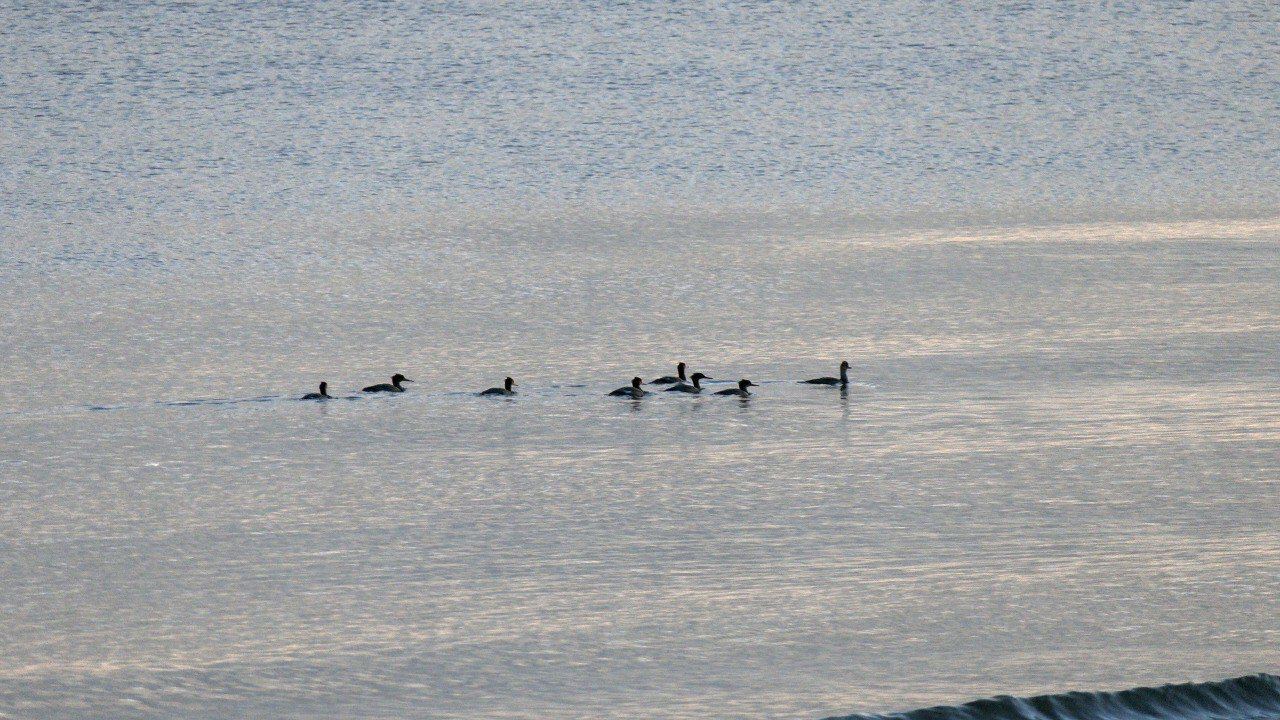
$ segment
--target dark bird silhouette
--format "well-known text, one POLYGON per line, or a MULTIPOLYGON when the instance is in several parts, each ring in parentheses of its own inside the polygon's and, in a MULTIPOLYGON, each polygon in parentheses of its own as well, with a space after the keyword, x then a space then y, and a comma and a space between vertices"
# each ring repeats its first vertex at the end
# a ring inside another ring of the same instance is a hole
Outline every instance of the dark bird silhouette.
POLYGON ((516 384, 512 377, 507 377, 504 382, 504 386, 500 388, 498 387, 489 388, 479 393, 482 396, 499 395, 510 396, 517 393, 512 389, 516 384))
POLYGON ((392 376, 390 384, 385 383, 373 385, 363 388, 363 392, 370 393, 389 392, 396 393, 400 393, 405 391, 401 384, 407 382, 415 382, 406 378, 401 374, 398 373, 392 376))
POLYGON ((822 377, 799 381, 803 384, 829 385, 832 386, 836 385, 845 386, 849 384, 847 373, 850 366, 847 361, 842 361, 840 368, 840 378, 830 377, 822 377))
POLYGON ((749 397, 752 395, 746 388, 757 385, 746 379, 741 379, 738 383, 738 387, 715 392, 714 395, 749 397))
POLYGON ((678 362, 677 369, 678 376, 663 376, 649 382, 649 384, 653 384, 658 385, 667 384, 667 385, 686 382, 686 364, 683 362, 678 362))
POLYGON ((640 388, 643 380, 639 377, 634 377, 631 382, 631 385, 619 388, 609 393, 608 396, 619 396, 637 398, 637 399, 651 393, 640 388))
POLYGON ((303 400, 320 400, 331 399, 331 396, 327 392, 327 382, 321 382, 319 385, 319 393, 309 393, 300 398, 303 400))
POLYGON ((666 392, 682 392, 692 394, 696 394, 701 393, 702 389, 699 382, 704 379, 711 379, 701 373, 694 373, 690 378, 692 384, 684 383, 679 383, 663 390, 666 392))

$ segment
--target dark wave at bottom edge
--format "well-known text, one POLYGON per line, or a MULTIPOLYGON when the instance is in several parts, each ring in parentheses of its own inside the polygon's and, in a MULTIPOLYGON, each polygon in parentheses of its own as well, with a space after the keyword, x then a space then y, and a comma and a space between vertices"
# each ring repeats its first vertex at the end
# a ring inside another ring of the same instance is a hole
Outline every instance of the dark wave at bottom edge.
POLYGON ((1257 674, 1215 682, 1175 684, 1107 692, 1071 692, 1022 698, 1009 696, 999 696, 952 706, 940 706, 886 714, 858 714, 830 717, 825 720, 1280 720, 1280 677, 1268 674, 1257 674))

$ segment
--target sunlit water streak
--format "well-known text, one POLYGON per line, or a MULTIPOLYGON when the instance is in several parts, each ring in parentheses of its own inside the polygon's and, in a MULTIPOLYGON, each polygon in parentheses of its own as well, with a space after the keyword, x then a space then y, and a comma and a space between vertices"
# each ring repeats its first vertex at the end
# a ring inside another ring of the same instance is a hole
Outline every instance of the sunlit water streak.
MULTIPOLYGON (((1021 696, 1237 677, 1151 706, 1197 716, 1204 697, 1227 697, 1232 720, 1266 706, 1276 669, 1280 423, 1280 162, 1278 5, 1246 2, 920 4, 755 3, 16 3, 0 9, 0 595, 0 718, 811 717, 896 710, 1007 693, 1021 696), (670 374, 679 359, 727 384, 743 376, 761 383, 755 398, 603 397, 634 375, 670 374), (323 379, 344 397, 397 371, 418 381, 405 395, 299 403, 323 379), (834 372, 841 358, 854 365, 848 393, 793 382, 834 372), (516 399, 474 397, 509 374, 522 384, 516 399)), ((1029 699, 1069 710, 1115 697, 1029 699)))
POLYGON ((1270 668, 1277 639, 1276 455, 1280 431, 1276 225, 1097 225, 893 234, 879 232, 731 238, 587 230, 545 246, 539 230, 499 240, 418 232, 386 240, 394 265, 346 265, 371 239, 316 243, 317 263, 253 259, 215 280, 198 260, 166 259, 166 270, 16 276, 17 303, 6 317, 1 520, 4 575, 0 696, 13 717, 180 716, 658 717, 819 716, 846 709, 888 710, 988 695, 1224 677, 1270 668), (761 383, 753 399, 659 395, 638 401, 603 397, 633 375, 669 374, 678 358, 726 383, 744 375, 761 383), (322 378, 344 397, 399 370, 417 381, 405 395, 301 402, 322 378), (832 373, 842 357, 854 364, 848 392, 793 381, 832 373), (517 398, 475 397, 510 373, 522 384, 517 398), (20 322, 39 306, 44 322, 20 322))

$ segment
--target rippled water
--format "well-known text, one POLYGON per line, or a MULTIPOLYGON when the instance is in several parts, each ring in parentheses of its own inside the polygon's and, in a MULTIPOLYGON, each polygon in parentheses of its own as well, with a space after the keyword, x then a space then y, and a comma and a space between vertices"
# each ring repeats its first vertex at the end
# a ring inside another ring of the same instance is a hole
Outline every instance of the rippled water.
POLYGON ((1003 696, 970 702, 960 706, 926 708, 909 712, 873 715, 852 715, 838 720, 974 720, 979 718, 1080 720, 1115 719, 1185 718, 1189 720, 1229 720, 1239 718, 1266 720, 1280 716, 1280 678, 1272 675, 1261 674, 1207 683, 1188 683, 1130 689, 1116 692, 1077 692, 1022 698, 1003 696))
POLYGON ((0 187, 7 198, 0 215, 35 224, 69 215, 137 230, 139 223, 173 224, 173 215, 206 219, 311 215, 427 204, 451 213, 460 206, 651 204, 655 199, 700 207, 825 204, 876 214, 960 213, 1028 218, 1273 212, 1280 198, 1280 7, 1244 0, 1102 4, 1087 2, 992 2, 955 7, 905 0, 872 5, 817 2, 429 2, 132 2, 104 4, 69 2, 17 3, 0 9, 6 32, 0 55, 6 73, 0 91, 0 187))
POLYGON ((4 571, 0 704, 16 717, 167 716, 818 717, 842 710, 888 710, 978 696, 1234 676, 1274 666, 1280 591, 1276 459, 1279 446, 1280 224, 1105 225, 888 235, 742 235, 639 225, 623 234, 569 226, 553 245, 536 229, 523 236, 325 238, 284 260, 266 249, 227 269, 216 259, 169 257, 129 270, 74 264, 8 281, 18 302, 7 305, 2 523, 4 571), (750 377, 762 384, 753 400, 660 396, 635 402, 602 396, 634 375, 667 372, 678 358, 718 378, 750 377), (418 382, 406 395, 308 404, 292 399, 323 379, 346 393, 400 370, 418 382), (849 358, 855 382, 847 393, 791 381, 833 371, 838 358, 849 358), (512 373, 523 390, 514 400, 473 397, 512 373))
POLYGON ((1277 220, 1277 10, 1258 3, 1002 4, 960 10, 903 2, 863 8, 812 4, 128 4, 0 7, 0 196, 0 718, 811 717, 898 710, 992 695, 1110 689, 1275 672, 1279 638, 1280 224, 1277 220), (746 376, 761 384, 754 399, 660 395, 636 402, 603 396, 633 377, 671 373, 679 359, 725 383, 746 376), (345 396, 396 371, 417 381, 405 395, 299 403, 322 379, 345 396), (794 383, 834 372, 841 358, 853 364, 848 392, 794 383), (510 373, 521 383, 515 399, 474 397, 510 373))

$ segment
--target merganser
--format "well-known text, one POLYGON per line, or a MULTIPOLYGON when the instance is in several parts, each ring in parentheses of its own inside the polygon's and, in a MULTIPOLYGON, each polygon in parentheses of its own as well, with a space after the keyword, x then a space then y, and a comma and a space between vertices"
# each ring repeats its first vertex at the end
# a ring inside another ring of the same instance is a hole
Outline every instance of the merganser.
POLYGON ((714 393, 716 395, 747 397, 753 395, 745 388, 757 385, 746 379, 741 379, 738 383, 738 387, 729 389, 721 390, 714 393))
POLYGON ((649 384, 667 384, 686 383, 686 364, 683 362, 678 362, 677 369, 678 376, 663 376, 650 382, 649 384))
POLYGON ((319 385, 319 393, 309 393, 303 396, 300 400, 320 400, 331 399, 331 396, 327 392, 327 382, 321 382, 319 385))
POLYGON ((679 383, 665 389, 666 393, 674 391, 692 394, 696 394, 701 392, 700 381, 703 379, 712 379, 701 373, 694 373, 690 378, 692 385, 685 383, 679 383))
POLYGON ((507 377, 504 382, 504 386, 501 388, 496 387, 487 389, 480 393, 481 396, 498 395, 511 396, 517 393, 512 389, 516 384, 512 377, 507 377))
POLYGON ((415 382, 398 373, 392 376, 390 385, 386 383, 373 385, 363 388, 363 392, 370 393, 387 392, 400 393, 405 391, 401 384, 405 382, 415 382))
POLYGON ((849 383, 847 373, 850 366, 847 361, 842 361, 840 368, 840 378, 830 377, 822 377, 801 381, 802 384, 831 385, 847 386, 849 383))
POLYGON ((639 377, 634 377, 631 382, 631 386, 621 387, 607 394, 610 396, 619 396, 639 398, 652 393, 650 393, 640 388, 643 380, 639 377))

